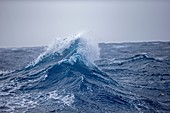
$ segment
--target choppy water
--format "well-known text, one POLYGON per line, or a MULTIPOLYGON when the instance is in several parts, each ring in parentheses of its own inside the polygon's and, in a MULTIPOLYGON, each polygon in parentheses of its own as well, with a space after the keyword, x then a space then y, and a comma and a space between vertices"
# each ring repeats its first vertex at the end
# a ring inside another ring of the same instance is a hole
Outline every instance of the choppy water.
POLYGON ((162 112, 166 113, 170 112, 170 42, 152 42, 130 43, 122 43, 118 44, 114 43, 106 44, 103 43, 99 44, 100 50, 100 59, 95 60, 97 57, 91 46, 83 39, 79 37, 61 40, 46 50, 46 47, 26 48, 4 48, 0 49, 0 113, 8 113, 12 112, 17 113, 48 113, 52 112, 61 113, 123 113, 137 113, 142 112, 151 113, 162 112))

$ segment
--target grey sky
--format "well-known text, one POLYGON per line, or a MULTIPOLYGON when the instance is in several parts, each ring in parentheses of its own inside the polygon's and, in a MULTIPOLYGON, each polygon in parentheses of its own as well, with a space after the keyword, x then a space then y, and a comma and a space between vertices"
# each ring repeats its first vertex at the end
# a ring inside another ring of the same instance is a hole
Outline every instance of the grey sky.
POLYGON ((88 1, 82 0, 80 1, 76 0, 68 1, 70 0, 61 1, 63 0, 54 1, 50 1, 46 0, 42 1, 38 0, 33 1, 11 0, 6 1, 2 0, 0 2, 0 47, 26 46, 33 46, 46 45, 53 41, 57 37, 65 37, 79 32, 85 30, 92 32, 97 41, 104 42, 111 42, 152 41, 170 41, 170 1, 166 0, 126 0, 110 0, 104 1, 98 0, 88 1))

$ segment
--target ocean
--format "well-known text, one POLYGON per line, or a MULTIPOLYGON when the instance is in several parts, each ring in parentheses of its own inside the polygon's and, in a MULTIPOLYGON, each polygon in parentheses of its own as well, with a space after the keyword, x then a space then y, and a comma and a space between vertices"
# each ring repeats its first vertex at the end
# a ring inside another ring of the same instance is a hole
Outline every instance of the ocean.
POLYGON ((99 48, 95 45, 79 35, 71 38, 57 40, 56 42, 49 47, 44 46, 40 47, 5 48, 0 48, 0 113, 166 113, 170 112, 170 42, 147 42, 125 43, 101 43, 97 44, 99 48))

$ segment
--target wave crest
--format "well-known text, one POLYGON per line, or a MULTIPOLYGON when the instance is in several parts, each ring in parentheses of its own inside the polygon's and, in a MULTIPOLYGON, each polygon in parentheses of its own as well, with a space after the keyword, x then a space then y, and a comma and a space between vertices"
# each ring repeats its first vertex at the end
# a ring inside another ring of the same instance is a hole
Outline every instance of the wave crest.
POLYGON ((47 48, 47 50, 43 53, 39 55, 39 57, 28 66, 26 67, 35 66, 38 64, 43 63, 50 60, 54 60, 58 62, 66 61, 67 60, 71 63, 72 63, 76 62, 78 58, 80 58, 88 65, 92 63, 96 60, 99 59, 99 51, 98 44, 93 41, 84 34, 81 33, 74 36, 62 39, 63 38, 57 38, 55 42, 47 48))

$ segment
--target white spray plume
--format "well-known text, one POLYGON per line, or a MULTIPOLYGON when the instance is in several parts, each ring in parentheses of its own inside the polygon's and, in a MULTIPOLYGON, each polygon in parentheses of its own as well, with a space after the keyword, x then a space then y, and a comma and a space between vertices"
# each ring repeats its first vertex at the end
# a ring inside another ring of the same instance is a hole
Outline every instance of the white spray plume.
POLYGON ((95 41, 95 38, 90 36, 87 32, 83 31, 83 32, 77 34, 73 36, 66 38, 58 38, 49 46, 48 47, 46 51, 40 55, 39 56, 32 64, 31 62, 31 65, 35 65, 42 60, 43 60, 43 58, 50 56, 48 55, 56 54, 56 53, 60 55, 62 55, 63 51, 67 49, 74 43, 76 39, 80 39, 81 40, 78 46, 77 52, 82 55, 82 56, 86 58, 86 60, 93 63, 95 60, 99 59, 99 50, 97 41, 95 41))

